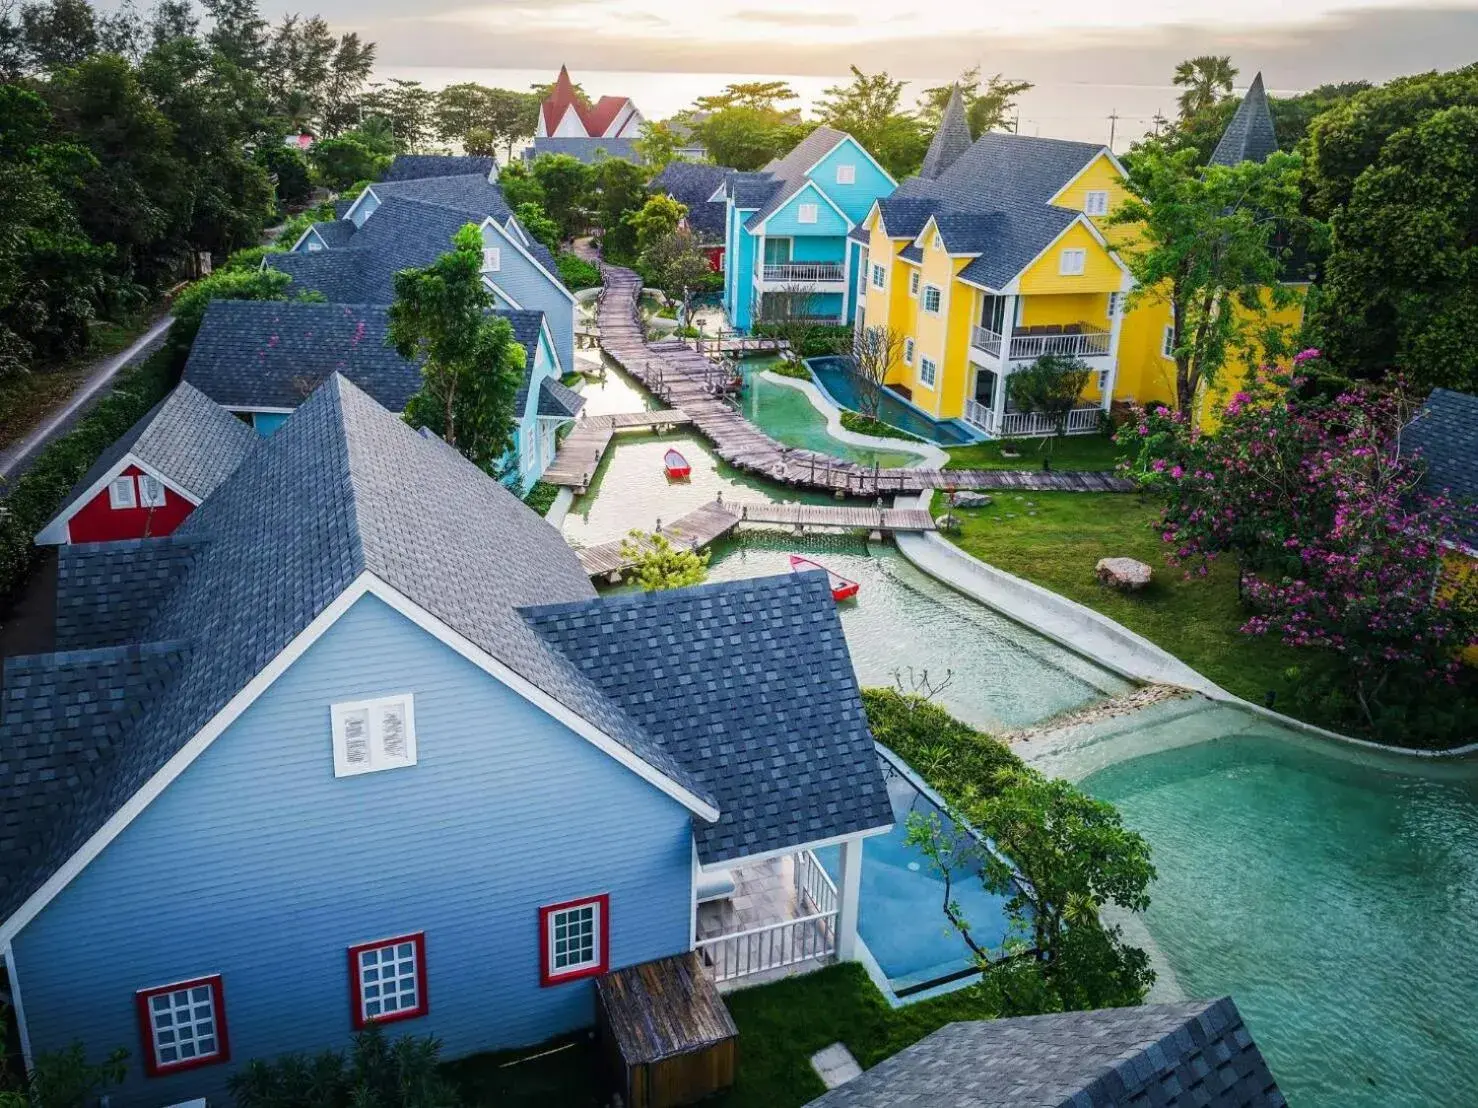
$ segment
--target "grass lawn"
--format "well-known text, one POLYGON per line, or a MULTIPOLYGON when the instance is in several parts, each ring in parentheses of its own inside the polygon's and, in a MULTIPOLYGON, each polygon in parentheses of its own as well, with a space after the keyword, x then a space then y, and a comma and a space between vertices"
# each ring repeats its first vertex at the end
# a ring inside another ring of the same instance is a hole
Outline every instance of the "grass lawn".
MULTIPOLYGON (((975 989, 966 989, 894 1010, 889 1007, 859 964, 851 963, 726 995, 725 1000, 739 1028, 739 1071, 735 1086, 727 1093, 703 1102, 716 1108, 798 1108, 826 1090, 808 1063, 812 1054, 836 1041, 844 1042, 864 1068, 869 1068, 950 1021, 987 1018, 975 989)), ((599 1056, 590 1037, 582 1034, 561 1050, 522 1063, 515 1060, 566 1044, 513 1053, 479 1055, 449 1064, 446 1071, 460 1086, 467 1104, 479 1108, 592 1108, 601 1103, 598 1080, 599 1056)))
POLYGON ((1020 493, 997 493, 992 507, 957 511, 963 530, 953 541, 980 559, 1099 611, 1161 646, 1230 691, 1260 705, 1268 689, 1277 690, 1277 709, 1295 715, 1303 714, 1284 671, 1292 665, 1310 666, 1311 654, 1293 650, 1274 639, 1252 638, 1237 631, 1247 616, 1237 599, 1235 572, 1230 564, 1216 564, 1207 578, 1184 579, 1183 571, 1165 564, 1165 548, 1153 525, 1159 514, 1154 501, 1132 494, 1020 493), (1155 577, 1150 587, 1136 594, 1122 594, 1098 585, 1094 575, 1096 561, 1105 556, 1129 556, 1153 566, 1155 577))
POLYGON ((1042 439, 996 440, 948 449, 949 460, 945 468, 997 470, 1036 470, 1041 468, 1043 458, 1050 458, 1053 468, 1062 470, 1103 471, 1113 470, 1121 458, 1120 448, 1106 434, 1064 436, 1051 444, 1050 454, 1042 439), (1016 458, 1002 458, 1002 449, 1019 454, 1016 458))

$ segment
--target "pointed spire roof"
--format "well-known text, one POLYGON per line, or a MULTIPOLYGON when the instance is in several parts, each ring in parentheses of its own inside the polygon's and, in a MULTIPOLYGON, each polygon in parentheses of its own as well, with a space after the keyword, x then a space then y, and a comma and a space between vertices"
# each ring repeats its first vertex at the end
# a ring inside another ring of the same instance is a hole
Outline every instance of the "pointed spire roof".
POLYGON ((562 65, 553 88, 542 104, 542 109, 546 134, 554 135, 569 106, 574 106, 578 117, 584 126, 584 114, 579 103, 573 83, 566 67, 562 65))
POLYGON ((1261 73, 1258 72, 1213 153, 1208 164, 1232 166, 1248 161, 1262 162, 1279 148, 1261 73))
POLYGON ((971 146, 973 141, 970 131, 959 84, 955 83, 952 87, 938 130, 932 140, 918 175, 926 179, 937 179, 966 150, 971 146))

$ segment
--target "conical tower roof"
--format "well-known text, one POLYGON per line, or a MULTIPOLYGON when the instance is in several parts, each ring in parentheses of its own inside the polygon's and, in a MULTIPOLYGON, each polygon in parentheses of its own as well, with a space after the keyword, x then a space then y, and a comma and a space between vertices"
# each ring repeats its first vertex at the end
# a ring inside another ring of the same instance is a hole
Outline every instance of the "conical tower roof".
POLYGON ((931 142, 918 175, 926 179, 938 179, 973 142, 959 85, 956 83, 952 88, 937 131, 931 142))
POLYGON ((1258 72, 1209 160, 1212 165, 1234 166, 1247 161, 1262 162, 1279 148, 1261 73, 1258 72))

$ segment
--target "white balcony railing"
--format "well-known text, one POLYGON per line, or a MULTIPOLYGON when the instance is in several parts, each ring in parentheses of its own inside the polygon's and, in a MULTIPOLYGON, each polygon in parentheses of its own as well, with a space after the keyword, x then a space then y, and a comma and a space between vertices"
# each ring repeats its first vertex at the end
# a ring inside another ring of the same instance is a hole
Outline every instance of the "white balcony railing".
POLYGON ((811 851, 803 851, 795 856, 795 886, 797 907, 806 914, 799 917, 698 941, 695 947, 703 961, 709 966, 715 981, 720 983, 773 970, 809 963, 824 964, 834 958, 836 947, 838 904, 836 886, 811 851))
MULTIPOLYGON (((1110 353, 1111 334, 1107 330, 1086 332, 1053 334, 1035 333, 1013 334, 1010 342, 1009 361, 1032 361, 1046 354, 1083 358, 1104 357, 1110 353)), ((1002 346, 1002 335, 985 327, 977 326, 972 329, 972 345, 993 359, 999 359, 1002 346)))
POLYGON ((797 901, 804 909, 808 903, 812 911, 827 914, 836 912, 838 902, 836 886, 813 852, 806 849, 795 856, 795 886, 797 901))
POLYGON ((791 264, 763 265, 763 281, 802 284, 825 283, 841 283, 845 280, 844 267, 841 263, 789 263, 791 264))
MULTIPOLYGON (((1055 433, 1055 427, 1049 418, 1038 413, 1005 412, 998 420, 994 411, 973 400, 967 400, 965 404, 964 419, 995 437, 1005 438, 1020 437, 1046 437, 1055 433)), ((1083 434, 1097 432, 1103 410, 1097 405, 1074 409, 1067 414, 1066 435, 1083 434)))

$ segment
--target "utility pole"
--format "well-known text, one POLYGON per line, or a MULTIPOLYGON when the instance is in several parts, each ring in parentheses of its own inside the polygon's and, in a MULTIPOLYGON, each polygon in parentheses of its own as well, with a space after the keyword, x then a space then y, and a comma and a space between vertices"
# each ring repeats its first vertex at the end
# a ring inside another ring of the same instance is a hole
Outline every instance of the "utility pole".
POLYGON ((1113 151, 1116 134, 1116 127, 1117 121, 1121 118, 1117 113, 1116 108, 1112 108, 1108 118, 1111 124, 1109 144, 1110 151, 1113 151))
POLYGON ((1013 134, 1020 134, 1020 113, 1018 108, 1015 114, 1013 121, 1013 134))
POLYGON ((1152 119, 1152 123, 1155 137, 1160 137, 1164 129, 1168 124, 1168 120, 1158 108, 1152 119))

